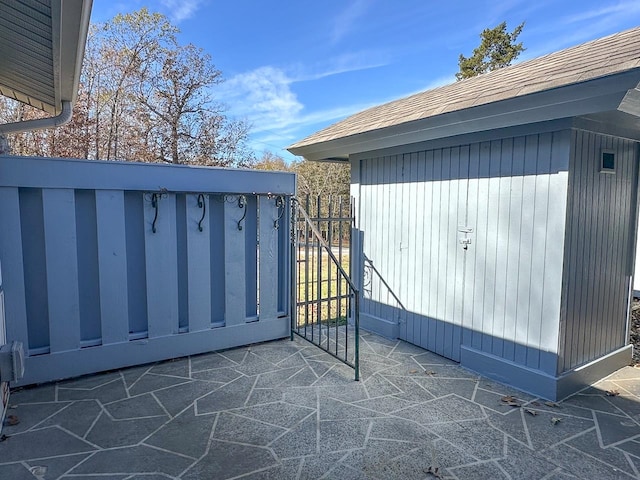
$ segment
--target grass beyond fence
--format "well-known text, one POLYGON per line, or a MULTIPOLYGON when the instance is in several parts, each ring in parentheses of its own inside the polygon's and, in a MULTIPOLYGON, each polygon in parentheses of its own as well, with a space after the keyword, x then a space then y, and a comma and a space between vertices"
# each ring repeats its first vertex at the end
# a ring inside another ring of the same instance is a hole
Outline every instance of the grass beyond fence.
MULTIPOLYGON (((300 247, 297 259, 297 290, 298 310, 297 321, 298 327, 315 324, 343 325, 347 322, 350 306, 348 282, 344 278, 326 251, 319 255, 317 248, 308 248, 300 247)), ((344 270, 349 273, 349 254, 343 252, 338 259, 339 253, 335 254, 344 270)))

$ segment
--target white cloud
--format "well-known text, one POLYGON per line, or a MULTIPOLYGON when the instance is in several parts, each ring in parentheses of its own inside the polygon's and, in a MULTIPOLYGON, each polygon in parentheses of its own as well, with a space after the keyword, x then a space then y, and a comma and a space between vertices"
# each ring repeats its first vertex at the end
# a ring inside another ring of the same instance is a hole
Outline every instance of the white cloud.
MULTIPOLYGON (((267 150, 275 151, 287 158, 294 158, 284 150, 286 146, 307 135, 314 126, 320 128, 331 122, 339 120, 373 105, 374 104, 354 104, 313 111, 305 111, 304 105, 300 101, 291 87, 296 81, 281 69, 271 66, 265 66, 252 71, 237 75, 217 87, 220 100, 227 104, 229 115, 238 118, 245 118, 252 125, 249 143, 256 152, 267 150)), ((317 74, 314 78, 322 78, 317 74)))
POLYGON ((576 45, 623 29, 622 25, 628 25, 628 29, 636 25, 628 23, 640 13, 640 3, 636 0, 626 1, 582 11, 577 14, 560 17, 555 21, 536 26, 528 33, 546 39, 537 43, 535 48, 526 50, 519 61, 526 60, 564 48, 576 45))
MULTIPOLYGON (((393 97, 379 98, 367 103, 356 103, 312 111, 308 111, 292 89, 292 85, 298 81, 321 78, 325 75, 321 72, 294 79, 283 70, 273 66, 264 66, 252 71, 237 75, 216 88, 220 100, 228 105, 228 114, 237 118, 245 118, 252 126, 250 143, 257 152, 265 149, 276 150, 281 154, 285 154, 283 148, 305 136, 314 128, 321 128, 332 122, 340 120, 370 107, 418 92, 411 92, 393 97)), ((438 87, 452 82, 454 78, 453 75, 432 80, 419 91, 438 87)))
POLYGON ((575 15, 569 16, 563 19, 563 23, 571 24, 585 21, 595 19, 599 21, 611 21, 627 17, 632 14, 640 12, 640 3, 636 0, 631 1, 623 1, 613 5, 610 5, 585 11, 575 15))
POLYGON ((300 65, 296 65, 290 69, 292 81, 297 82, 315 80, 339 74, 370 69, 384 66, 388 64, 390 59, 386 52, 376 51, 360 51, 345 53, 331 58, 323 62, 319 62, 311 67, 300 65))
POLYGON ((365 0, 355 0, 335 18, 333 29, 331 33, 331 42, 335 44, 351 32, 354 24, 366 11, 369 3, 365 0))
POLYGON ((168 16, 177 23, 188 18, 192 17, 202 2, 202 0, 161 0, 161 4, 169 11, 168 16))
MULTIPOLYGON (((376 61, 376 57, 381 57, 374 52, 353 54, 347 53, 310 67, 298 65, 286 70, 273 66, 265 66, 235 76, 216 88, 221 101, 228 105, 230 114, 237 117, 246 117, 251 123, 253 133, 278 130, 278 135, 283 136, 283 129, 292 129, 296 130, 302 126, 316 124, 338 119, 365 108, 370 105, 355 105, 307 113, 303 113, 304 107, 290 86, 295 83, 320 79, 333 75, 378 67, 386 64, 383 60, 376 61)), ((295 134, 291 132, 291 138, 296 138, 295 134)))
POLYGON ((222 95, 222 99, 230 108, 230 113, 235 116, 245 117, 253 124, 253 132, 283 128, 294 122, 303 107, 290 87, 291 80, 283 70, 269 66, 265 66, 249 72, 237 75, 221 85, 218 90, 222 95))

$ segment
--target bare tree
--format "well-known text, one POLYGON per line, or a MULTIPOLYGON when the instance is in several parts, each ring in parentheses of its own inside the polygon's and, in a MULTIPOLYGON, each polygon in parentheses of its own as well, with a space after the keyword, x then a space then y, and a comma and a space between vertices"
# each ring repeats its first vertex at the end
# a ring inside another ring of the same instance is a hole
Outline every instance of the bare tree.
POLYGON ((198 141, 198 126, 211 115, 220 116, 210 97, 209 88, 221 82, 221 72, 214 67, 209 56, 191 44, 185 46, 173 45, 169 48, 158 50, 156 61, 149 66, 149 75, 138 84, 137 101, 149 110, 158 132, 162 156, 161 160, 169 161, 173 163, 182 163, 192 157, 198 141))
MULTIPOLYGON (((89 31, 78 98, 72 122, 61 129, 11 135, 14 154, 68 156, 93 159, 122 159, 149 162, 193 163, 202 165, 251 166, 256 160, 247 145, 249 124, 228 118, 221 103, 214 98, 215 87, 222 81, 222 74, 213 64, 210 56, 192 44, 183 45, 177 40, 178 29, 164 16, 143 8, 135 12, 118 15, 104 24, 92 25, 89 31)), ((43 113, 15 102, 2 100, 0 104, 0 123, 42 117, 43 113)))
POLYGON ((277 170, 294 172, 298 175, 297 188, 297 195, 314 197, 321 196, 350 196, 350 163, 313 162, 305 160, 297 160, 287 164, 279 155, 266 151, 260 160, 255 164, 255 168, 265 170, 277 170))

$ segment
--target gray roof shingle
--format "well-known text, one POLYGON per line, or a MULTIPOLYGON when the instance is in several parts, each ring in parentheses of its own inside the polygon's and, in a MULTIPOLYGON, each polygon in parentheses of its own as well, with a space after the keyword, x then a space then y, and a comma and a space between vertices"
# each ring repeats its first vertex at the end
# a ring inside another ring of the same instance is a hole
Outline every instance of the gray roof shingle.
POLYGON ((618 33, 471 78, 419 93, 362 111, 319 131, 292 145, 288 148, 298 148, 338 139, 456 111, 578 83, 640 67, 640 26, 632 29, 618 33))

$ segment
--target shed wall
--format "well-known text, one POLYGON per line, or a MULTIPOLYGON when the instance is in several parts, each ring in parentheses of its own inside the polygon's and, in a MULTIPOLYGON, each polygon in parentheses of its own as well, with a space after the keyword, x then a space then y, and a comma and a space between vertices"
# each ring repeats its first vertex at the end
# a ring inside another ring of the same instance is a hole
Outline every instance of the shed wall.
POLYGON ((469 143, 458 146, 423 150, 389 155, 372 155, 354 164, 354 192, 359 203, 358 227, 362 233, 364 260, 362 318, 364 324, 376 325, 378 319, 398 322, 399 337, 455 360, 460 360, 460 344, 536 369, 555 374, 562 281, 562 265, 570 138, 570 130, 469 143), (472 241, 465 250, 460 241, 465 239, 472 241))
POLYGON ((563 306, 560 351, 559 374, 607 354, 625 345, 627 341, 627 326, 626 317, 629 286, 633 265, 637 192, 637 143, 629 140, 576 129, 571 136, 572 148, 569 183, 569 197, 566 238, 563 306), (602 150, 613 152, 616 158, 615 173, 600 173, 600 162, 602 150))

